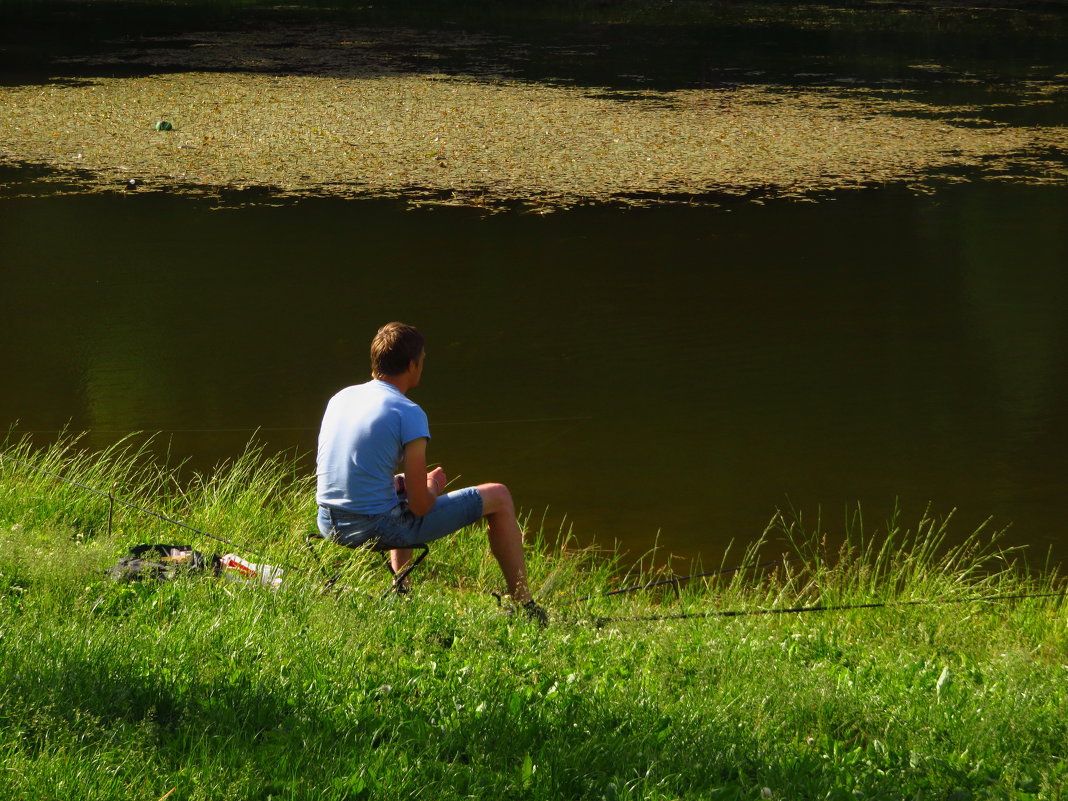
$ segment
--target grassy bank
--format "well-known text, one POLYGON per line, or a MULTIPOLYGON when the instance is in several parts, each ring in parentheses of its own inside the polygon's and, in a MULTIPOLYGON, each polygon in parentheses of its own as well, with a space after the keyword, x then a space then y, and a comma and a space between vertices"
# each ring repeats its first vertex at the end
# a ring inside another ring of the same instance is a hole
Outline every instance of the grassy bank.
MULTIPOLYGON (((555 620, 545 631, 504 616, 488 593, 501 587, 478 530, 435 549, 409 601, 379 600, 386 578, 373 557, 321 546, 341 561, 343 591, 328 591, 300 546, 311 519, 310 484, 285 462, 254 451, 209 476, 186 482, 130 449, 83 457, 68 443, 44 452, 9 445, 4 452, 252 548, 291 568, 280 590, 195 576, 164 584, 117 585, 101 577, 128 546, 142 542, 185 542, 210 553, 231 548, 10 461, 0 461, 0 793, 4 799, 222 799, 503 798, 1056 799, 1068 796, 1068 614, 1062 598, 978 603, 967 598, 1061 591, 1054 573, 1026 573, 1005 553, 976 535, 957 548, 945 545, 946 526, 930 521, 865 533, 858 523, 846 548, 829 560, 822 555, 819 531, 781 523, 766 536, 794 559, 774 569, 737 571, 671 591, 640 592, 574 604, 571 599, 653 576, 624 571, 609 555, 571 548, 563 538, 532 534, 531 574, 555 620), (937 599, 958 602, 821 613, 633 622, 634 617, 807 605, 937 599)), ((731 565, 756 555, 726 556, 731 565)))

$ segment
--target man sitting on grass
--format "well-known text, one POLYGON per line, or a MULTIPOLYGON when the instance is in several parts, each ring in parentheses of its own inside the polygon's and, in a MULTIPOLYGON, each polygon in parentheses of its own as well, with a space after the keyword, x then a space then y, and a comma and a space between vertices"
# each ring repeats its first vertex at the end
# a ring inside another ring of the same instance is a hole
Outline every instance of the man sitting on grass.
POLYGON ((527 583, 522 533, 509 490, 503 484, 484 484, 443 494, 447 477, 441 466, 427 472, 426 449, 430 435, 426 413, 405 395, 419 385, 425 360, 424 337, 415 327, 395 322, 382 327, 371 342, 371 381, 342 389, 328 402, 319 435, 317 461, 318 528, 324 537, 353 548, 372 542, 389 550, 393 569, 400 572, 411 560, 411 546, 434 541, 486 517, 490 548, 504 575, 510 596, 533 618, 544 625, 548 615, 532 599, 527 583), (398 466, 403 466, 403 475, 394 475, 398 466))

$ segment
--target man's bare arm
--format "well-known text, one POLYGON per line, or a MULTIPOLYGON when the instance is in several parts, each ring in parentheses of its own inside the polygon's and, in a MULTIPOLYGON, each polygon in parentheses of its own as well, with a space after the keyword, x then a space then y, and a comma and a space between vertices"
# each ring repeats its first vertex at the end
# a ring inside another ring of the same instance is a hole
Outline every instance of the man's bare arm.
POLYGON ((430 511, 444 486, 444 471, 437 467, 429 476, 426 469, 426 438, 418 438, 408 443, 404 450, 404 483, 410 511, 421 517, 430 511))

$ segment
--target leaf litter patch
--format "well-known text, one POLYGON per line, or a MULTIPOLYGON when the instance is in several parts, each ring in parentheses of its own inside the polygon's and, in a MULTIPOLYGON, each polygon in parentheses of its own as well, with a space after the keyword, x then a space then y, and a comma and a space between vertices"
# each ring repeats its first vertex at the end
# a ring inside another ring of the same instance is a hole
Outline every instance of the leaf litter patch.
POLYGON ((974 108, 949 109, 920 102, 908 94, 839 87, 744 86, 664 92, 607 91, 523 83, 502 79, 396 74, 312 76, 222 72, 184 72, 131 78, 106 78, 0 88, 0 161, 77 171, 85 187, 113 191, 134 179, 146 189, 208 193, 232 189, 267 188, 276 196, 318 195, 394 197, 497 209, 526 204, 544 211, 589 202, 640 204, 706 201, 722 195, 809 198, 840 190, 898 182, 923 190, 967 167, 994 178, 1048 183, 1068 181, 1068 128, 1026 127, 983 122, 974 108), (172 123, 173 130, 156 130, 160 121, 172 123), (961 119, 940 119, 951 110, 961 119))

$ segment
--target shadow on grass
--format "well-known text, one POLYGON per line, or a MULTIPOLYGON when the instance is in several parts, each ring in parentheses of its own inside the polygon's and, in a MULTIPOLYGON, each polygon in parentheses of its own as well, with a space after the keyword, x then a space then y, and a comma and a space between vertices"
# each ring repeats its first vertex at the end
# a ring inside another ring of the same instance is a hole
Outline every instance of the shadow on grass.
POLYGON ((644 708, 620 710, 574 695, 546 711, 527 695, 510 689, 487 690, 485 711, 451 716, 432 704, 441 696, 414 684, 403 690, 367 686, 368 676, 338 682, 334 691, 312 698, 298 690, 284 691, 253 679, 253 671, 213 669, 208 658, 176 669, 172 663, 156 662, 140 648, 123 654, 83 644, 65 650, 57 638, 40 653, 22 650, 23 664, 9 658, 1 671, 6 691, 0 698, 0 723, 6 731, 19 731, 22 756, 32 759, 76 758, 79 748, 116 750, 170 782, 185 770, 215 776, 220 785, 252 775, 263 785, 247 797, 289 797, 281 788, 350 788, 338 797, 367 797, 417 780, 425 790, 439 785, 445 793, 529 790, 535 768, 539 787, 550 797, 602 797, 606 789, 673 777, 691 790, 706 793, 739 782, 739 775, 758 769, 755 747, 711 720, 703 730, 686 730, 658 712, 644 708))

